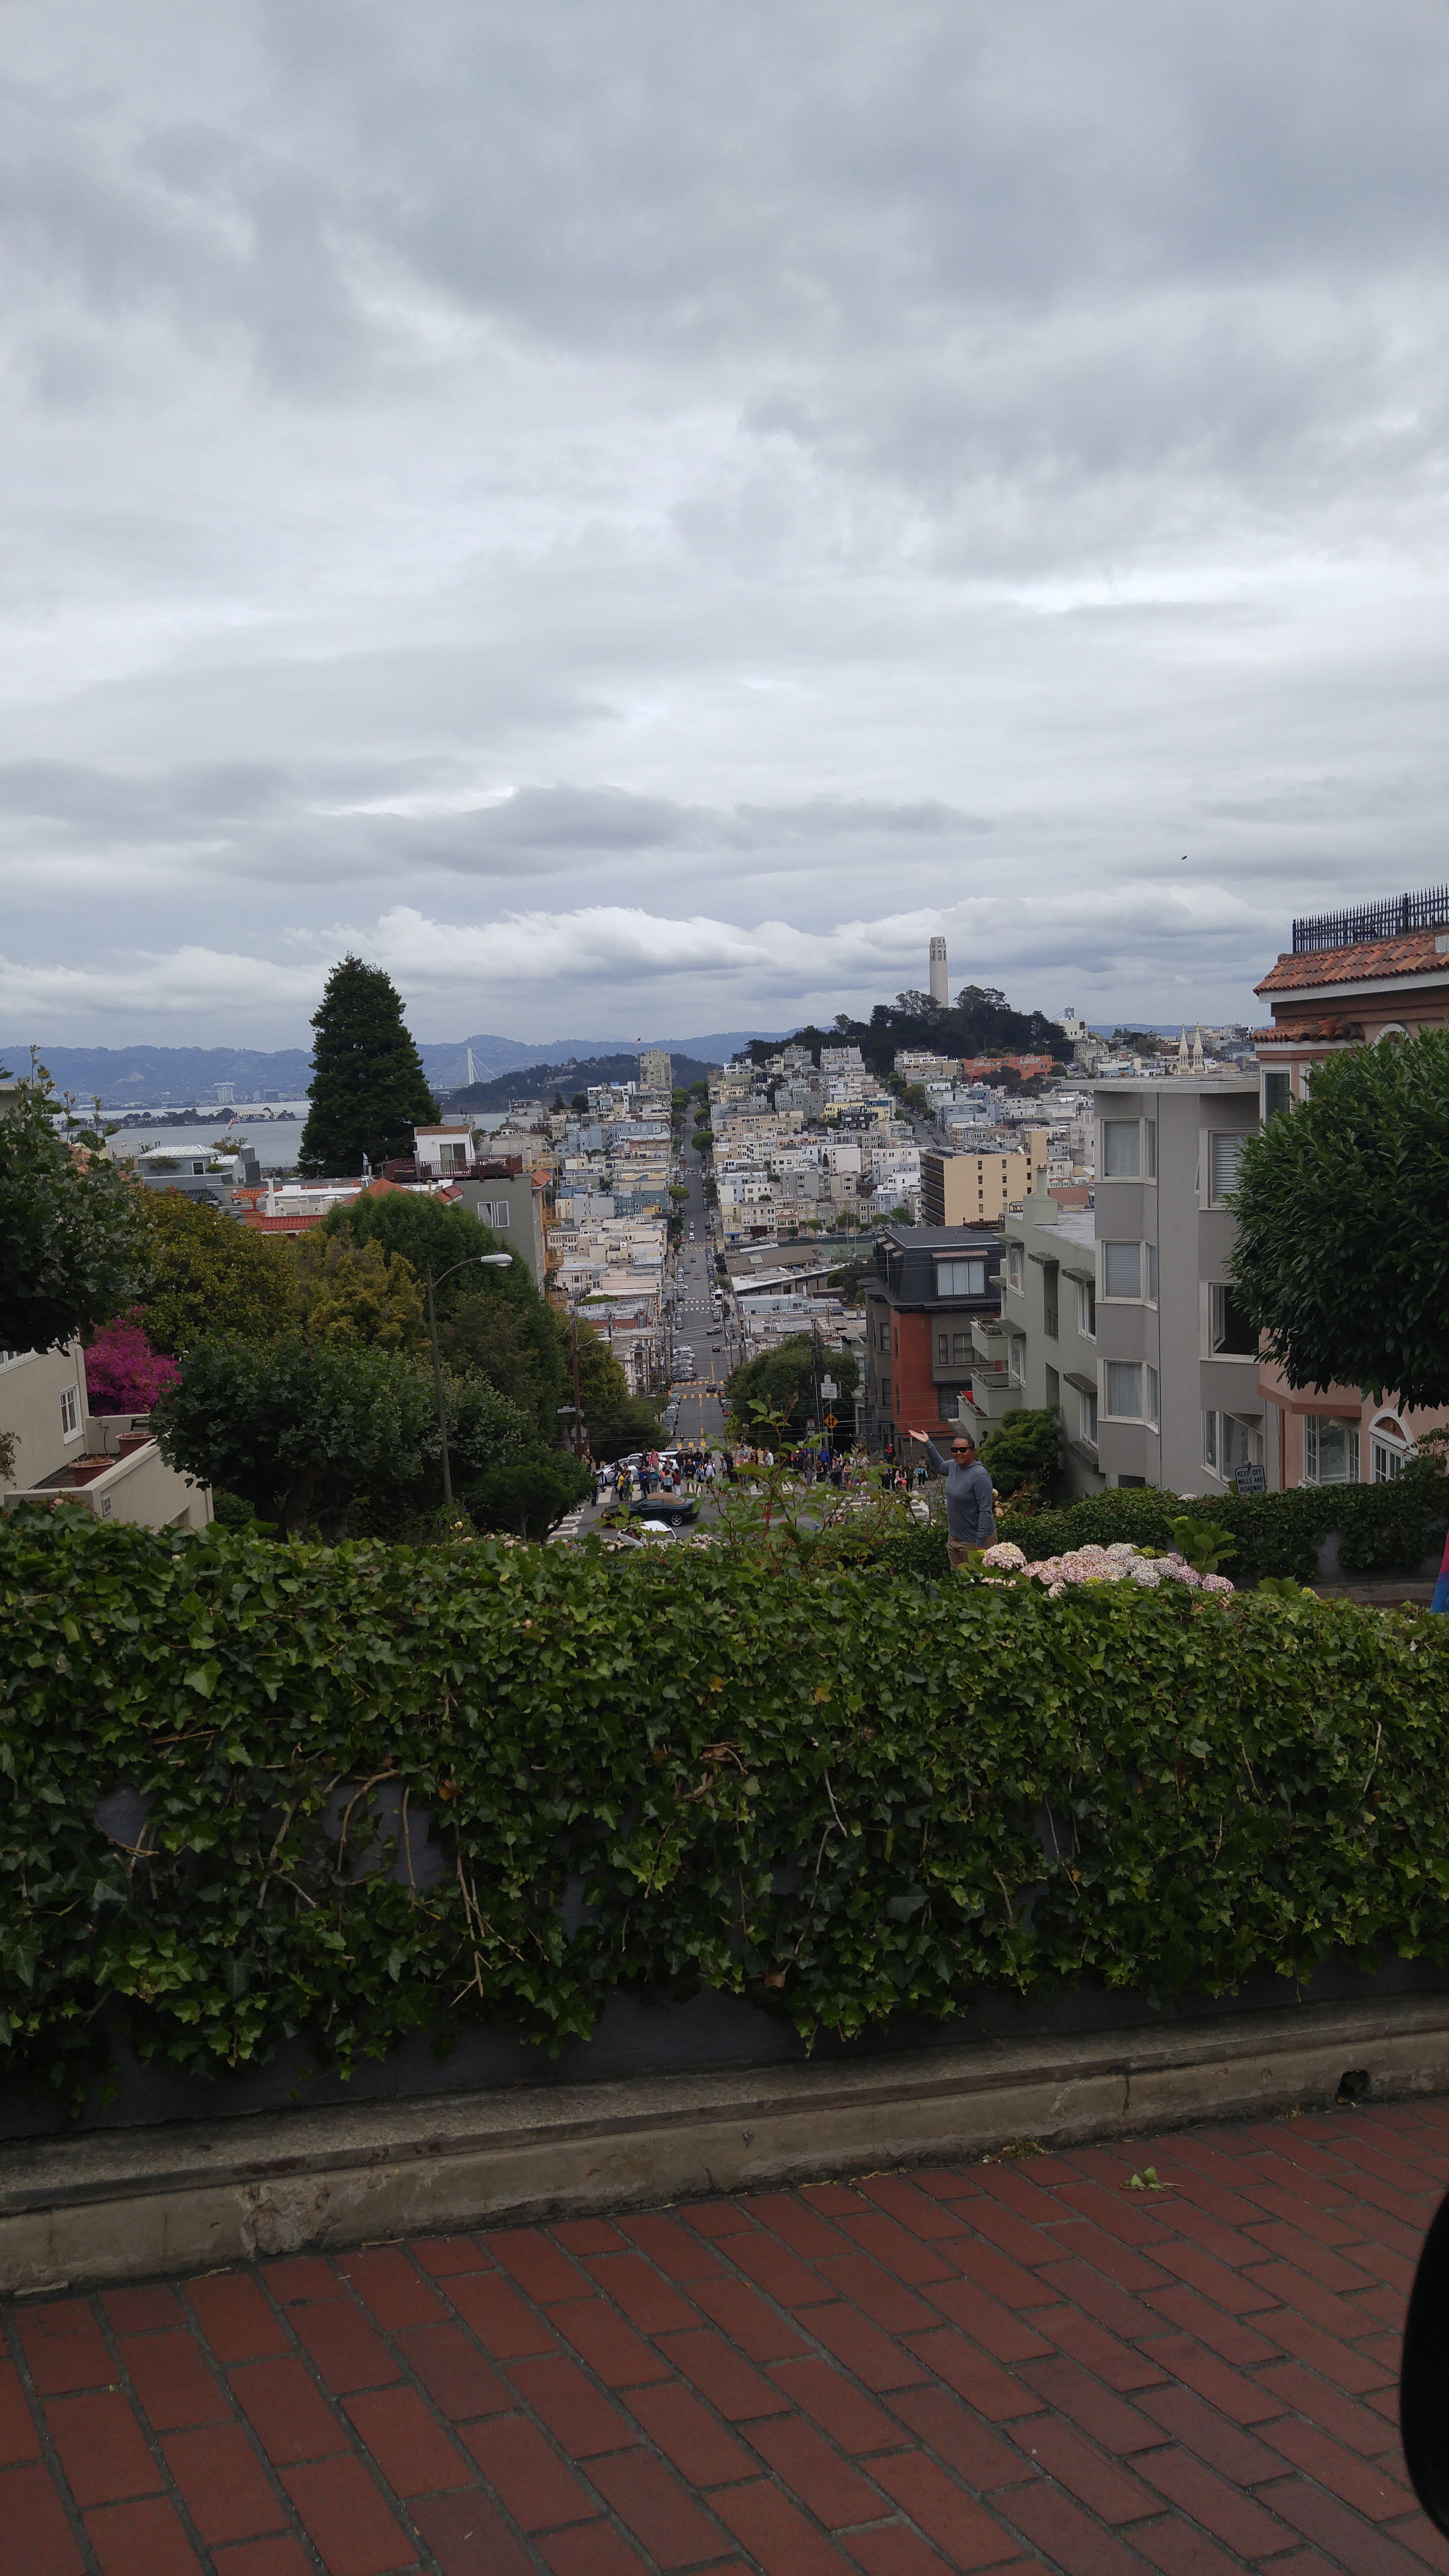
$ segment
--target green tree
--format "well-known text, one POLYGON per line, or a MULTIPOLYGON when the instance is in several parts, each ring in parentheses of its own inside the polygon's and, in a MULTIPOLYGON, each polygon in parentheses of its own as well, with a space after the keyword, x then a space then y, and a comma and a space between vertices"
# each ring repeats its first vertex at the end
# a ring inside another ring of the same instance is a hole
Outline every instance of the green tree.
POLYGON ((982 1442, 980 1455, 1001 1498, 1015 1497, 1020 1505, 1029 1500, 1044 1502, 1051 1500, 1060 1466, 1061 1448, 1061 1421, 1058 1407, 1040 1409, 1014 1408, 1004 1415, 998 1427, 982 1442))
POLYGON ((587 1498, 593 1484, 589 1470, 567 1453, 534 1451, 502 1462, 480 1478, 470 1494, 470 1510, 483 1528, 513 1533, 525 1540, 544 1539, 572 1507, 587 1498))
MULTIPOLYGON (((578 1346, 580 1397, 590 1452, 596 1461, 612 1460, 658 1444, 663 1397, 655 1400, 632 1394, 626 1373, 602 1334, 581 1316, 578 1322, 578 1346)), ((572 1341, 568 1316, 556 1308, 551 1310, 560 1338, 570 1396, 572 1389, 572 1341)))
POLYGON ((565 1401, 564 1375, 553 1316, 520 1255, 506 1269, 477 1267, 477 1256, 512 1247, 458 1204, 447 1204, 418 1191, 390 1189, 365 1193, 330 1214, 324 1230, 361 1242, 378 1241, 386 1252, 403 1255, 421 1281, 430 1266, 436 1280, 440 1346, 453 1369, 480 1376, 531 1417, 538 1435, 549 1445, 558 1437, 558 1406, 565 1401))
MULTIPOLYGON (((391 1536, 413 1535, 435 1518, 441 1503, 441 1452, 431 1369, 416 1359, 365 1347, 310 1342, 294 1335, 266 1347, 232 1337, 208 1336, 188 1347, 179 1380, 152 1408, 152 1423, 169 1464, 238 1498, 289 1536, 341 1540, 353 1505, 362 1505, 370 1528, 391 1536)), ((492 1389, 444 1380, 444 1405, 456 1495, 466 1508, 476 1487, 502 1459, 526 1450, 530 1427, 492 1389)))
POLYGON ((56 1349, 135 1303, 144 1272, 139 1193, 108 1157, 66 1143, 53 1131, 54 1100, 46 1074, 39 1068, 34 1079, 22 1082, 8 1115, 0 1113, 0 1348, 16 1351, 56 1349))
POLYGON ((423 1291, 411 1264, 399 1253, 389 1254, 376 1239, 360 1242, 318 1230, 303 1236, 294 1249, 293 1309, 308 1339, 395 1351, 420 1350, 427 1341, 423 1291))
POLYGON ((360 1174, 365 1156, 373 1165, 411 1152, 413 1126, 437 1121, 439 1108, 426 1080, 415 1044, 403 1020, 401 1000, 387 973, 350 955, 333 968, 311 1023, 315 1033, 309 1112, 300 1144, 298 1171, 304 1176, 360 1174))
POLYGON ((188 1341, 204 1333, 232 1334, 263 1345, 287 1333, 293 1318, 295 1263, 292 1247, 285 1241, 248 1230, 217 1208, 172 1189, 139 1193, 144 1249, 143 1307, 145 1332, 153 1348, 175 1356, 188 1341))
MULTIPOLYGON (((806 1422, 815 1414, 813 1337, 799 1333, 736 1369, 726 1384, 726 1410, 741 1432, 748 1432, 754 1418, 752 1409, 762 1404, 785 1419, 787 1439, 803 1434, 806 1422)), ((836 1411, 844 1423, 853 1420, 851 1401, 858 1385, 859 1371, 854 1354, 821 1344, 819 1356, 820 1374, 831 1378, 841 1392, 836 1402, 825 1401, 825 1409, 836 1411)))
POLYGON ((1351 1048, 1314 1066, 1310 1099, 1272 1118, 1259 1135, 1245 1142, 1233 1199, 1238 1234, 1232 1265, 1239 1308, 1295 1390, 1343 1384, 1426 1409, 1449 1403, 1449 1031, 1427 1030, 1413 1037, 1351 1048))
POLYGON ((345 1535, 349 1505, 371 1486, 420 1481, 423 1449, 433 1408, 425 1374, 392 1355, 306 1343, 298 1335, 266 1347, 232 1337, 204 1337, 187 1350, 179 1382, 160 1397, 150 1417, 166 1461, 200 1482, 220 1486, 293 1537, 317 1536, 333 1544, 345 1535))

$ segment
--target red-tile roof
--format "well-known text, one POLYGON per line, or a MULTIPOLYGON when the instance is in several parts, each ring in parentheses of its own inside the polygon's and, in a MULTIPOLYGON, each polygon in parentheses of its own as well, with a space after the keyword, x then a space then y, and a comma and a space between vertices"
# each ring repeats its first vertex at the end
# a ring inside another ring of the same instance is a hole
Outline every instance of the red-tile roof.
POLYGON ((1362 1043, 1364 1039, 1364 1026, 1361 1020, 1336 1016, 1284 1020, 1250 1033, 1255 1043, 1344 1042, 1362 1043))
POLYGON ((1438 954, 1435 938, 1445 935, 1430 928, 1394 938, 1363 943, 1350 947, 1280 955, 1271 972, 1254 988, 1259 995, 1440 971, 1449 982, 1449 955, 1438 954))

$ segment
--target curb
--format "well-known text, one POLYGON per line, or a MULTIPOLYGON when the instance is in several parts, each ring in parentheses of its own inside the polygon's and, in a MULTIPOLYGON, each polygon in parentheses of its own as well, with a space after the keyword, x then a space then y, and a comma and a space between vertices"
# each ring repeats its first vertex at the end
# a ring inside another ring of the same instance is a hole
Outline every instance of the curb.
POLYGON ((985 2041, 843 2065, 790 2065, 501 2090, 26 2141, 0 2148, 0 2293, 11 2294, 199 2271, 267 2256, 793 2184, 916 2163, 986 2157, 1023 2140, 1048 2148, 1197 2122, 1288 2113, 1333 2103, 1345 2073, 1366 2074, 1372 2099, 1449 2092, 1449 1996, 1314 2005, 1058 2041, 985 2041))

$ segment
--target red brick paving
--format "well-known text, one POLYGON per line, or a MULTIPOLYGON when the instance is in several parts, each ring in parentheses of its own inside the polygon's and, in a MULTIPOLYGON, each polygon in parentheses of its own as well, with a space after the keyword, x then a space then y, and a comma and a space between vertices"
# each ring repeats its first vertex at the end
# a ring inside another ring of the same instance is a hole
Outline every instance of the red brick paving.
POLYGON ((1354 2111, 624 2215, 278 2261, 192 2282, 12 2302, 0 2370, 0 2576, 697 2576, 922 2576, 1043 2568, 1068 2576, 1422 2576, 1449 2563, 1407 2487, 1395 2425, 1398 2331, 1419 2240, 1449 2176, 1449 2101, 1354 2111), (1168 2188, 1139 2194, 1124 2186, 1149 2161, 1168 2188))

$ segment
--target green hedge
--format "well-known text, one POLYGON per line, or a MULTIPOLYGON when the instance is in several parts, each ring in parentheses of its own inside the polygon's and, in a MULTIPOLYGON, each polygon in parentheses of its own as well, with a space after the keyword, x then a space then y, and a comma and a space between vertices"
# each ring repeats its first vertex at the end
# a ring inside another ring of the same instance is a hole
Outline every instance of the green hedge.
POLYGON ((142 2057, 205 2071, 261 2060, 298 2033, 343 2069, 406 2035, 479 2018, 554 2041, 589 2031, 611 1987, 684 1995, 702 1985, 755 1997, 807 2033, 857 2031, 902 2009, 945 2016, 979 1984, 1029 1993, 1088 1973, 1137 1988, 1223 1991, 1254 1970, 1300 1968, 1342 1950, 1449 1958, 1449 1622, 1331 1604, 1094 1587, 1051 1602, 1034 1587, 885 1583, 869 1568, 774 1576, 708 1553, 657 1561, 505 1547, 284 1549, 241 1533, 189 1538, 22 1510, 0 1522, 0 1762, 11 1784, 0 1820, 0 1997, 8 2067, 76 2099, 96 2064, 104 2005, 142 2057), (431 1890, 355 1872, 379 1778, 433 1814, 444 1872, 431 1890), (121 1785, 150 1800, 149 1851, 118 1850, 93 1823, 91 1801, 121 1785), (342 1847, 322 1830, 330 1799, 364 1782, 342 1847))
MULTIPOLYGON (((1030 1512, 1002 1511, 998 1535, 1018 1542, 1034 1560, 1085 1545, 1123 1540, 1158 1550, 1174 1545, 1168 1517, 1185 1511, 1233 1532, 1237 1553, 1223 1567, 1236 1583, 1276 1574, 1311 1583, 1316 1573, 1320 1541, 1335 1531, 1340 1534, 1340 1568, 1346 1576, 1409 1571, 1442 1543, 1449 1514, 1449 1488, 1437 1461, 1414 1460, 1399 1478, 1381 1485, 1301 1487, 1282 1495, 1181 1499, 1158 1488, 1116 1488, 1063 1507, 1030 1512)), ((880 1551, 897 1569, 935 1579, 948 1571, 944 1525, 893 1534, 880 1551)))

